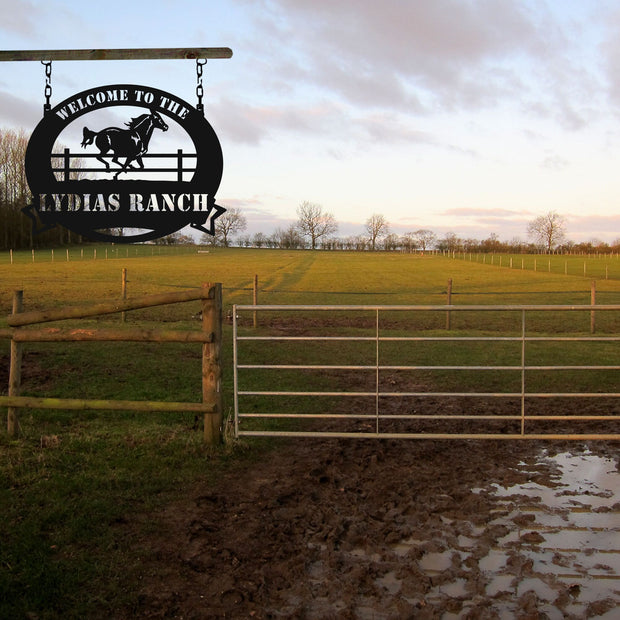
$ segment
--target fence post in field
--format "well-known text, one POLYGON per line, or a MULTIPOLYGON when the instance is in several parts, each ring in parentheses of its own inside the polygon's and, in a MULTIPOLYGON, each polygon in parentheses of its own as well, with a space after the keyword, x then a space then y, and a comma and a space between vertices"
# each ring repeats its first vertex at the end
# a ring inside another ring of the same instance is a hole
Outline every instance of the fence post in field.
MULTIPOLYGON (((10 351, 9 385, 8 396, 19 396, 21 384, 22 348, 23 346, 21 342, 17 342, 11 338, 10 351)), ((17 408, 13 407, 8 407, 7 424, 7 429, 8 435, 13 437, 17 435, 19 430, 19 422, 17 408)), ((13 300, 12 313, 17 314, 23 311, 23 290, 14 291, 13 300)))
MULTIPOLYGON (((447 305, 450 306, 452 302, 451 303, 452 289, 452 279, 448 279, 447 290, 447 305)), ((451 330, 451 313, 449 309, 446 313, 446 330, 451 330)))
MULTIPOLYGON (((121 295, 122 300, 126 300, 127 296, 127 269, 123 267, 122 272, 121 295)), ((121 314, 121 322, 124 323, 126 322, 126 314, 124 310, 121 314)))
MULTIPOLYGON (((591 286, 591 305, 594 307, 596 303, 596 281, 592 281, 591 286)), ((592 309, 590 317, 590 330, 593 335, 596 328, 595 321, 596 323, 595 316, 595 311, 592 309)))
POLYGON ((203 284, 204 291, 210 296, 202 300, 202 329, 212 335, 211 342, 203 343, 202 358, 202 387, 203 403, 215 403, 215 413, 204 413, 204 441, 211 445, 218 445, 221 441, 222 411, 221 378, 221 369, 220 358, 222 334, 222 288, 221 283, 215 284, 203 284))
MULTIPOLYGON (((257 305, 258 301, 258 275, 255 274, 253 284, 253 305, 257 305)), ((253 327, 257 329, 257 313, 255 310, 253 313, 253 327)))

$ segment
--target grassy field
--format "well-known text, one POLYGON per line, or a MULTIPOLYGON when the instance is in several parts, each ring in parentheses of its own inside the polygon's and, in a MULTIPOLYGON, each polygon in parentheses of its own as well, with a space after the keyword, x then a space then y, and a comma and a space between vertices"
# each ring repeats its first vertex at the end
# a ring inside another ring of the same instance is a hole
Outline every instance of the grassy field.
MULTIPOLYGON (((0 261, 0 316, 10 312, 12 289, 23 288, 28 309, 106 299, 120 295, 122 268, 128 269, 128 295, 135 295, 195 287, 206 281, 221 281, 224 287, 224 302, 228 307, 235 303, 251 303, 254 275, 258 276, 260 294, 259 303, 376 303, 397 304, 444 303, 448 279, 453 280, 453 302, 457 304, 550 303, 590 303, 590 281, 597 279, 597 303, 611 303, 618 300, 620 261, 616 258, 570 258, 582 267, 569 275, 564 275, 564 257, 550 257, 558 267, 550 272, 545 269, 499 267, 500 254, 493 257, 493 264, 473 260, 407 254, 298 251, 212 248, 203 254, 188 248, 160 248, 145 246, 124 248, 99 246, 87 248, 83 259, 77 254, 68 261, 59 259, 31 262, 29 252, 15 254, 14 263, 0 261), (604 265, 609 264, 609 278, 605 280, 604 265), (586 277, 582 274, 586 262, 586 277)), ((519 256, 517 260, 547 262, 547 257, 519 256)), ((503 263, 507 264, 511 257, 503 256, 503 263)))
MULTIPOLYGON (((182 496, 191 485, 209 480, 234 460, 259 458, 266 444, 231 442, 218 449, 203 446, 200 422, 193 414, 40 411, 21 411, 21 438, 12 440, 0 431, 0 502, 3 514, 0 527, 0 617, 72 618, 104 617, 119 604, 131 604, 141 559, 127 552, 127 522, 135 522, 136 532, 157 526, 147 519, 152 511, 182 496)), ((587 259, 586 275, 555 270, 511 268, 474 260, 402 254, 292 251, 213 248, 203 254, 191 249, 107 247, 99 246, 82 255, 57 250, 54 261, 15 253, 13 263, 0 259, 0 327, 5 327, 14 289, 23 289, 25 310, 44 309, 120 298, 122 268, 128 269, 128 297, 197 287, 204 282, 223 283, 225 313, 235 304, 251 304, 254 275, 259 277, 259 303, 348 304, 445 304, 448 280, 452 280, 453 304, 589 304, 592 275, 602 259, 587 259)), ((200 349, 199 345, 90 343, 86 344, 26 344, 22 393, 30 395, 129 399, 200 400, 200 349)), ((199 303, 195 302, 164 308, 127 313, 129 324, 150 326, 163 321, 178 329, 195 329, 199 303)), ((620 303, 620 283, 611 268, 597 282, 597 303, 620 303)), ((224 397, 226 413, 231 408, 231 327, 224 325, 224 397)), ((8 341, 0 341, 1 393, 6 393, 8 341)), ((118 316, 70 323, 82 326, 118 326, 118 316)), ((462 331, 475 328, 457 324, 454 328, 462 331)), ((605 356, 618 359, 614 347, 605 356)), ((617 332, 615 323, 604 329, 617 332)), ((301 357, 314 355, 309 348, 301 357)))

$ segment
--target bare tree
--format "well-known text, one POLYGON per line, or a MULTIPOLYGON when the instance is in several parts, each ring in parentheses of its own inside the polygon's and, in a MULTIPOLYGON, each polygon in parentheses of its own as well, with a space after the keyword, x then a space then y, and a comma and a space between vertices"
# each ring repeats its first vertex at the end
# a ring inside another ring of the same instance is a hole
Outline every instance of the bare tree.
POLYGON ((533 238, 537 243, 545 248, 547 253, 551 253, 554 247, 562 243, 565 237, 566 222, 565 219, 554 211, 550 211, 544 215, 538 217, 529 223, 527 230, 529 236, 533 238))
POLYGON ((423 253, 428 249, 436 242, 436 236, 434 232, 428 229, 418 229, 412 233, 418 245, 423 253))
POLYGON ((261 232, 256 232, 258 233, 255 233, 252 239, 252 245, 257 248, 260 248, 267 244, 267 238, 265 234, 261 232))
POLYGON ((336 221, 333 215, 324 211, 321 205, 305 201, 297 208, 298 221, 297 227, 301 234, 309 238, 311 243, 311 249, 316 249, 317 241, 323 237, 328 237, 336 232, 338 228, 336 221))
POLYGON ((246 229, 247 225, 247 221, 245 217, 238 208, 233 208, 226 211, 215 220, 215 240, 219 243, 228 248, 232 236, 246 229))
POLYGON ((383 215, 379 214, 373 214, 365 223, 366 230, 368 234, 372 250, 376 250, 376 243, 378 239, 389 234, 389 223, 383 215))
POLYGON ((28 142, 28 135, 22 130, 17 131, 0 129, 0 207, 2 218, 2 236, 0 243, 4 248, 17 248, 32 245, 32 235, 30 222, 22 214, 21 209, 27 205, 30 195, 26 178, 24 164, 25 154, 28 142))
POLYGON ((292 224, 286 229, 277 228, 270 239, 273 246, 282 249, 299 249, 304 247, 304 239, 300 236, 298 228, 295 224, 292 224))

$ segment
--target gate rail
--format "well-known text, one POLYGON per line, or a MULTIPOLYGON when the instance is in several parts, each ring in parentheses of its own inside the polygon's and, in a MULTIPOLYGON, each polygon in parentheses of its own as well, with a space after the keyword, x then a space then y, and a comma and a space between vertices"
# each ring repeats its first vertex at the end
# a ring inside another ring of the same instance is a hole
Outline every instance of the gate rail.
MULTIPOLYGON (((528 347, 534 343, 619 343, 620 337, 614 332, 607 335, 529 335, 526 316, 534 312, 619 312, 620 304, 609 305, 577 305, 477 305, 459 306, 447 305, 388 306, 336 305, 234 305, 233 310, 234 420, 236 436, 281 436, 387 438, 580 439, 620 439, 620 432, 590 433, 526 433, 526 423, 544 421, 591 421, 617 424, 620 420, 618 414, 528 415, 528 401, 539 399, 605 399, 604 404, 612 400, 615 408, 619 405, 620 391, 587 392, 553 391, 528 391, 529 374, 544 371, 619 371, 620 364, 568 364, 538 365, 526 363, 528 347), (380 316, 385 312, 451 312, 518 312, 521 316, 520 333, 506 336, 387 336, 380 333, 389 330, 380 327, 380 316), (366 312, 374 314, 374 334, 367 336, 239 335, 239 315, 249 311, 256 317, 257 312, 366 312), (381 344, 389 342, 472 343, 510 342, 520 343, 519 364, 447 365, 390 365, 381 363, 381 344), (374 364, 253 364, 240 362, 240 343, 251 341, 269 343, 283 342, 300 343, 375 342, 374 364), (380 373, 387 371, 509 371, 521 373, 519 391, 385 391, 380 388, 380 373), (374 390, 350 391, 256 390, 240 388, 240 371, 374 371, 374 390), (510 399, 519 401, 519 412, 515 414, 449 414, 384 413, 381 409, 382 400, 394 397, 433 398, 439 399, 458 398, 510 399), (360 397, 375 398, 374 413, 317 413, 241 411, 239 403, 245 397, 360 397), (519 432, 395 432, 381 430, 382 423, 389 420, 447 421, 468 420, 517 421, 520 426, 519 432), (283 430, 281 426, 285 420, 360 420, 373 423, 375 430, 283 430), (277 420, 277 428, 243 429, 244 420, 277 420)), ((614 390, 620 383, 620 376, 612 381, 614 390)))

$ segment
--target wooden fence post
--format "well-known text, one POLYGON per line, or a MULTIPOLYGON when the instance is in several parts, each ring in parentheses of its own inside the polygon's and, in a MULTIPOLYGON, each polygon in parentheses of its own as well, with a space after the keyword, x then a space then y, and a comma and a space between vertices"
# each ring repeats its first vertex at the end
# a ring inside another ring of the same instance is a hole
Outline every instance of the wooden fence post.
MULTIPOLYGON (((258 300, 258 275, 255 274, 254 278, 253 287, 253 305, 257 306, 258 300)), ((255 310, 253 313, 253 327, 257 329, 257 313, 255 310)))
MULTIPOLYGON (((9 388, 8 393, 9 396, 19 396, 21 384, 22 350, 23 344, 17 341, 11 338, 10 353, 9 388)), ((16 407, 8 407, 7 424, 7 431, 9 435, 13 437, 17 435, 19 430, 19 419, 16 407)), ((14 291, 12 311, 13 315, 20 313, 23 309, 23 290, 14 291)))
MULTIPOLYGON (((448 279, 447 292, 447 305, 450 306, 452 302, 451 303, 452 289, 452 279, 448 279)), ((446 313, 446 330, 451 330, 451 313, 449 309, 446 313)))
POLYGON ((215 284, 202 284, 205 292, 209 291, 209 298, 202 300, 202 329, 211 333, 213 337, 211 342, 203 344, 202 359, 202 382, 203 402, 215 403, 215 413, 204 413, 204 441, 212 446, 221 443, 222 411, 221 376, 221 365, 220 360, 222 333, 222 288, 221 283, 215 284))
MULTIPOLYGON (((121 295, 122 299, 126 301, 127 295, 127 269, 123 267, 122 272, 121 295)), ((121 322, 124 323, 126 322, 126 314, 124 310, 121 314, 121 322)))
MULTIPOLYGON (((596 281, 592 281, 591 286, 591 305, 594 307, 596 303, 596 281)), ((596 326, 595 311, 593 309, 590 316, 590 330, 593 335, 595 332, 596 326)))

